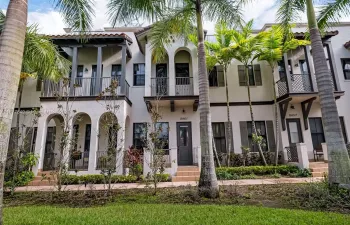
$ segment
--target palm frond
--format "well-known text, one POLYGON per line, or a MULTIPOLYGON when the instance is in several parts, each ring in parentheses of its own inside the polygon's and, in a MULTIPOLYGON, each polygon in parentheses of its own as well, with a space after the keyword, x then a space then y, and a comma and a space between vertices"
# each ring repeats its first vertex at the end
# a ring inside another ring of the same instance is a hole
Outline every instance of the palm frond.
POLYGON ((0 34, 2 32, 5 21, 6 16, 5 15, 1 9, 0 12, 0 34))
POLYGON ((203 1, 203 14, 206 19, 217 23, 222 21, 226 23, 230 27, 237 27, 244 23, 242 17, 243 19, 242 7, 245 5, 243 4, 249 1, 247 0, 242 0, 238 1, 230 0, 205 0, 207 1, 203 1))
POLYGON ((333 0, 331 1, 327 1, 328 4, 322 7, 320 11, 317 19, 319 28, 323 29, 328 27, 330 22, 339 22, 339 19, 350 15, 350 1, 348 0, 333 0))
POLYGON ((24 52, 23 57, 22 68, 21 72, 23 73, 34 74, 38 77, 42 79, 53 79, 53 80, 61 78, 69 73, 71 63, 66 59, 60 55, 58 50, 56 46, 52 43, 50 39, 38 34, 38 30, 37 25, 30 25, 27 29, 25 40, 24 52))
POLYGON ((152 22, 158 21, 162 17, 163 13, 167 11, 171 6, 172 8, 177 1, 165 0, 110 0, 107 5, 109 19, 114 27, 120 20, 127 21, 133 21, 136 17, 144 20, 148 20, 152 22))
MULTIPOLYGON (((182 38, 186 44, 190 35, 194 33, 196 29, 193 24, 194 24, 194 10, 190 4, 182 8, 178 8, 174 10, 169 11, 166 15, 163 16, 163 19, 153 25, 151 30, 150 37, 151 48, 157 53, 164 53, 165 47, 169 45, 173 42, 175 38, 182 38)), ((159 56, 153 58, 160 60, 162 60, 162 54, 159 56)))
POLYGON ((283 28, 284 27, 289 27, 289 24, 296 22, 300 19, 301 13, 305 12, 305 0, 281 0, 279 8, 277 12, 277 20, 283 28))
POLYGON ((63 14, 63 17, 66 24, 71 28, 76 31, 82 32, 84 33, 91 30, 92 28, 92 18, 95 14, 93 8, 94 4, 93 0, 55 0, 55 8, 59 10, 59 12, 63 14))

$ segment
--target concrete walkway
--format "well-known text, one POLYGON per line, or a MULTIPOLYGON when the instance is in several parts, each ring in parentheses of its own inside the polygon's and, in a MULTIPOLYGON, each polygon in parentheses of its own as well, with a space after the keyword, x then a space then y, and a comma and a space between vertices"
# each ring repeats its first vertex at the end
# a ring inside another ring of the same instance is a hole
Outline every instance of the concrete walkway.
MULTIPOLYGON (((320 177, 313 177, 309 178, 290 178, 268 179, 258 179, 236 180, 227 180, 219 181, 219 186, 226 185, 237 185, 241 186, 248 185, 258 185, 267 184, 269 185, 285 183, 285 184, 292 183, 302 183, 319 182, 324 178, 320 177)), ((90 190, 104 190, 105 186, 102 184, 97 184, 93 185, 89 183, 87 186, 83 185, 69 185, 62 187, 66 191, 74 191, 81 190, 79 191, 90 190)), ((143 183, 130 183, 128 184, 113 184, 111 189, 139 189, 152 187, 143 183)), ((20 187, 16 189, 16 192, 37 191, 53 191, 57 188, 53 186, 27 186, 25 187, 20 187)), ((159 183, 159 188, 167 188, 185 186, 197 186, 198 182, 191 181, 187 182, 167 182, 159 183)))

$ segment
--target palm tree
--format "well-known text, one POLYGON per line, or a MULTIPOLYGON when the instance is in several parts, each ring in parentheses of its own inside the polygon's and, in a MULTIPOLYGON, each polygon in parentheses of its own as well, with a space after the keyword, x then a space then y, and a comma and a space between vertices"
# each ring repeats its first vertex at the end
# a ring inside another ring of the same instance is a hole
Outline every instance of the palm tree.
MULTIPOLYGON (((0 89, 0 103, 2 107, 0 111, 0 188, 2 191, 3 185, 4 173, 6 161, 12 118, 16 100, 19 83, 22 64, 22 59, 24 50, 26 31, 28 7, 28 0, 10 0, 8 5, 6 18, 3 24, 3 28, 1 32, 0 45, 0 72, 1 76, 0 89)), ((91 24, 93 12, 91 0, 55 0, 56 8, 62 13, 66 23, 75 30, 87 31, 91 28, 91 24)), ((0 224, 2 224, 2 208, 3 192, 0 190, 0 224)))
POLYGON ((265 32, 261 32, 254 36, 252 32, 253 20, 251 20, 243 27, 242 27, 240 31, 236 30, 233 30, 233 34, 231 42, 229 47, 223 50, 226 54, 230 55, 234 58, 243 63, 245 70, 245 77, 247 89, 249 105, 251 120, 252 124, 253 142, 257 143, 258 150, 264 164, 267 165, 264 155, 263 155, 261 139, 256 128, 255 123, 252 105, 251 98, 249 72, 249 66, 251 66, 254 60, 258 58, 259 52, 261 48, 263 39, 266 34, 265 32))
POLYGON ((136 15, 141 18, 153 21, 158 21, 153 26, 150 37, 151 44, 153 48, 163 49, 157 52, 164 52, 164 47, 172 42, 172 35, 184 37, 186 42, 189 33, 194 33, 194 27, 197 27, 198 51, 198 65, 199 87, 200 134, 201 146, 202 167, 199 184, 199 191, 200 195, 210 197, 217 197, 219 192, 218 184, 215 172, 212 137, 211 119, 209 97, 209 86, 207 74, 204 40, 203 17, 205 17, 209 20, 214 21, 218 21, 222 20, 232 24, 242 21, 239 6, 240 1, 224 0, 180 0, 176 1, 172 0, 110 0, 108 5, 110 18, 114 26, 117 21, 122 19, 126 20, 135 18, 136 15))
POLYGON ((328 149, 329 181, 330 185, 335 185, 339 184, 350 185, 350 161, 349 157, 342 134, 337 107, 334 96, 331 75, 328 68, 320 32, 317 24, 316 17, 312 0, 282 0, 277 16, 282 26, 289 26, 289 23, 298 18, 298 13, 307 11, 308 28, 309 28, 312 49, 316 80, 318 88, 323 122, 325 133, 325 137, 328 149))
POLYGON ((323 6, 320 11, 317 19, 318 21, 318 25, 320 29, 326 28, 330 22, 338 22, 340 18, 350 15, 350 1, 348 0, 329 0, 327 1, 323 1, 323 6))
POLYGON ((212 43, 213 42, 205 42, 206 47, 207 51, 207 61, 210 61, 207 64, 208 71, 211 71, 214 67, 217 64, 223 67, 223 70, 225 82, 226 99, 227 109, 227 136, 229 137, 228 142, 227 166, 230 166, 231 149, 233 144, 231 140, 232 140, 232 129, 230 117, 230 110, 229 101, 228 86, 227 71, 228 67, 231 63, 233 56, 232 54, 227 54, 227 51, 224 51, 224 49, 229 48, 233 34, 233 31, 228 28, 227 24, 223 22, 219 22, 215 28, 215 32, 216 42, 212 43), (214 61, 216 63, 210 63, 214 61))
POLYGON ((300 40, 293 38, 293 34, 289 31, 290 35, 289 35, 284 38, 285 31, 279 26, 272 26, 271 30, 269 30, 266 36, 263 40, 262 48, 259 51, 259 55, 258 59, 266 61, 269 65, 271 69, 272 80, 274 100, 275 125, 276 142, 275 157, 275 166, 278 162, 279 136, 280 135, 279 128, 278 111, 277 96, 276 91, 274 73, 279 61, 283 60, 283 54, 300 46, 308 45, 310 41, 300 40))

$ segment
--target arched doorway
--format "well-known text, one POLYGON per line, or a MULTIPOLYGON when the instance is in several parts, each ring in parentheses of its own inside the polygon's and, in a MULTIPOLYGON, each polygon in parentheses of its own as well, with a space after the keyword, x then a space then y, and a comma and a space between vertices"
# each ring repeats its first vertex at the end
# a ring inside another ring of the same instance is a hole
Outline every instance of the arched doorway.
POLYGON ((79 113, 74 117, 73 122, 74 122, 72 139, 70 144, 71 144, 69 163, 69 170, 81 171, 82 170, 88 170, 90 150, 90 145, 92 132, 91 127, 91 119, 89 115, 85 113, 79 113))
POLYGON ((190 52, 186 49, 181 48, 176 52, 174 60, 175 60, 175 94, 184 96, 187 95, 193 95, 193 84, 192 63, 191 56, 190 52))

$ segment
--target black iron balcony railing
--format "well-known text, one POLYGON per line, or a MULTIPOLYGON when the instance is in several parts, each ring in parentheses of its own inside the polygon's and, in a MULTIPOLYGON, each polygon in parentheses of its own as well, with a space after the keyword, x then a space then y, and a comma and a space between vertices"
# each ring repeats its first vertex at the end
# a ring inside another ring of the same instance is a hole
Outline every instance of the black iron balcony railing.
POLYGON ((283 76, 281 79, 276 82, 278 89, 278 93, 280 97, 286 94, 291 93, 308 93, 313 91, 309 74, 292 74, 291 73, 290 78, 291 83, 288 90, 288 83, 287 76, 283 76))
POLYGON ((115 79, 118 85, 116 92, 117 95, 124 95, 129 98, 129 90, 130 86, 126 80, 125 83, 125 89, 123 92, 120 83, 120 76, 116 76, 114 77, 103 77, 98 79, 93 77, 85 78, 76 78, 73 86, 73 90, 71 90, 70 84, 64 84, 65 81, 61 80, 57 82, 47 80, 44 82, 44 86, 43 97, 70 96, 78 97, 79 96, 98 96, 101 92, 105 92, 105 95, 109 95, 108 91, 106 91, 110 86, 115 79))
POLYGON ((180 95, 184 96, 185 95, 192 95, 194 94, 193 81, 193 77, 176 77, 175 80, 176 83, 175 88, 175 93, 176 95, 180 95))
POLYGON ((75 152, 71 153, 69 168, 71 170, 86 170, 88 169, 89 161, 89 153, 87 150, 86 152, 82 152, 76 153, 75 152))
POLYGON ((152 96, 165 96, 169 95, 169 81, 168 77, 159 77, 155 78, 151 78, 151 92, 152 96))

